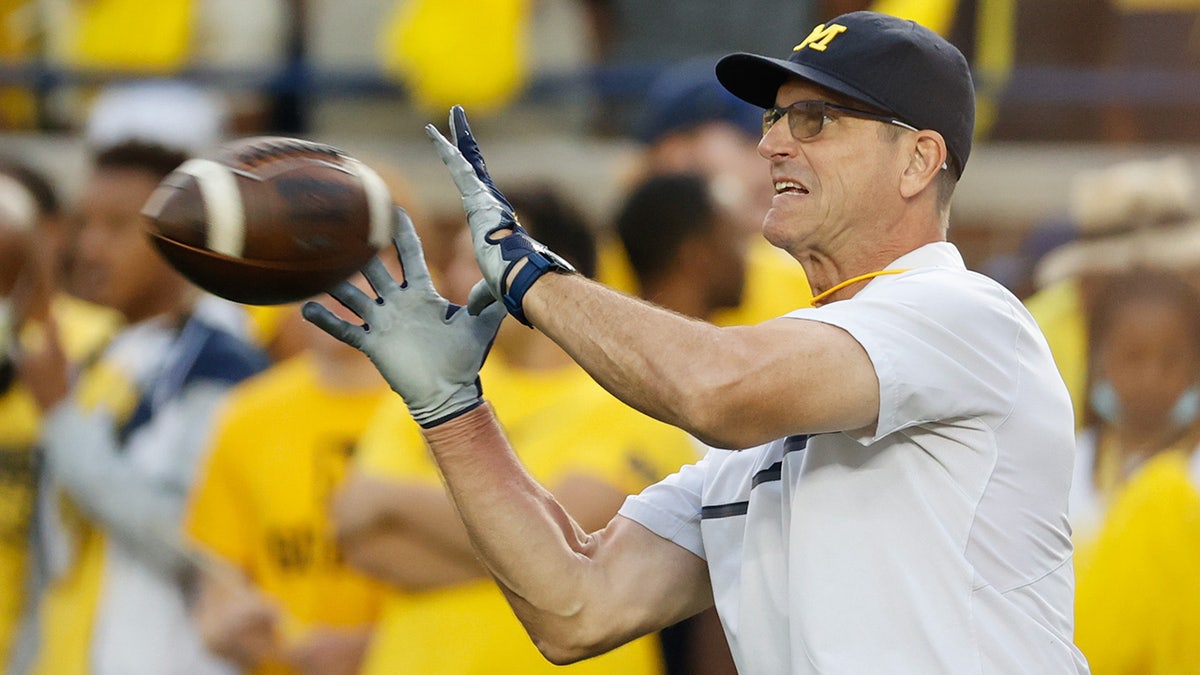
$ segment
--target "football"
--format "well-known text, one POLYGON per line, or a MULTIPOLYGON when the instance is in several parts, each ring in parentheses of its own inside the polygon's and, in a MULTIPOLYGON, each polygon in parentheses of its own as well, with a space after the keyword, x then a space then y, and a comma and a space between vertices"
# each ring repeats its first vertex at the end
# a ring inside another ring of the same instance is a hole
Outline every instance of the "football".
POLYGON ((213 294, 242 304, 269 305, 295 302, 317 295, 351 276, 391 240, 397 222, 390 192, 381 177, 366 165, 334 147, 305 140, 279 137, 254 137, 224 145, 210 158, 194 158, 183 163, 160 183, 141 211, 149 220, 149 237, 167 262, 196 285, 213 294))

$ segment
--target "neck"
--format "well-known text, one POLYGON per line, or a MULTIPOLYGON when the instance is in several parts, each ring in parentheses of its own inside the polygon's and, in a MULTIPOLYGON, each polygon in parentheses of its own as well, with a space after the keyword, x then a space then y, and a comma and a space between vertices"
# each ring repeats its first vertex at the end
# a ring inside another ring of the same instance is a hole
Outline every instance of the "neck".
MULTIPOLYGON (((825 248, 813 248, 793 255, 800 263, 808 277, 814 296, 818 296, 853 278, 874 273, 884 269, 900 257, 927 244, 945 240, 939 229, 936 233, 923 229, 911 236, 899 237, 887 232, 884 236, 860 237, 855 241, 856 246, 839 249, 825 248)), ((826 303, 851 298, 861 290, 871 278, 869 277, 838 289, 822 300, 826 303)))

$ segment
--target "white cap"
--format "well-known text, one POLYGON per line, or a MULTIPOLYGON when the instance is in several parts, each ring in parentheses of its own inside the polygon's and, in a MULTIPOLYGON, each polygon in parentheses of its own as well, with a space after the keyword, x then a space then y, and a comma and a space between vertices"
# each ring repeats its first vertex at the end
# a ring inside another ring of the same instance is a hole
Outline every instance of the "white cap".
POLYGON ((1073 179, 1070 198, 1071 214, 1081 236, 1078 240, 1056 248, 1040 261, 1034 273, 1036 285, 1041 288, 1081 274, 1122 272, 1145 267, 1181 271, 1200 269, 1200 220, 1196 219, 1194 182, 1187 163, 1180 157, 1168 157, 1157 160, 1127 162, 1096 170, 1082 172, 1073 179))
POLYGON ((28 231, 34 227, 38 213, 37 203, 28 189, 17 180, 9 176, 0 174, 0 226, 8 226, 24 231, 28 231))
POLYGON ((93 148, 102 148, 129 141, 153 143, 192 155, 204 154, 223 140, 227 112, 223 101, 203 88, 183 81, 158 79, 135 81, 109 86, 98 95, 92 106, 86 126, 86 141, 93 148))

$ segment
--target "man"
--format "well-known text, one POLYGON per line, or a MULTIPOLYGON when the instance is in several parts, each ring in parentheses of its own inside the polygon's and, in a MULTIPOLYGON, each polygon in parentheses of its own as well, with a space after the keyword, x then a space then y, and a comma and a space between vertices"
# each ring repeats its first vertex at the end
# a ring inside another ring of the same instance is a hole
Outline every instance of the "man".
POLYGON ((225 668, 204 652, 187 619, 179 579, 189 566, 178 536, 184 502, 218 402, 231 385, 262 368, 264 358, 224 328, 224 308, 214 314, 199 292, 159 257, 147 237, 140 210, 162 178, 186 158, 182 153, 157 144, 128 141, 98 151, 81 195, 72 267, 73 284, 88 300, 116 309, 127 324, 72 382, 68 377, 56 322, 47 319, 42 342, 22 350, 17 362, 22 381, 45 414, 40 439, 45 452, 46 474, 39 509, 39 538, 45 555, 47 585, 38 605, 38 654, 31 672, 60 674, 223 673, 225 668))
POLYGON ((521 230, 490 179, 461 109, 452 110, 453 144, 426 128, 462 193, 485 283, 473 293, 475 315, 446 317, 444 303, 432 303, 414 244, 402 249, 407 285, 373 276, 379 300, 340 286, 333 293, 364 319, 371 331, 339 321, 309 304, 305 316, 368 353, 421 425, 472 540, 537 645, 555 663, 583 658, 717 604, 740 673, 837 673, 1087 672, 1086 663, 1072 642, 1073 579, 1066 510, 1073 455, 1071 404, 1044 340, 1019 302, 991 279, 966 271, 957 250, 946 241, 949 197, 970 153, 974 96, 966 62, 953 47, 920 25, 873 13, 850 13, 814 29, 785 60, 737 53, 718 63, 717 76, 732 92, 766 109, 760 152, 769 161, 776 195, 763 224, 764 237, 802 263, 816 293, 815 306, 752 327, 716 328, 633 300, 582 279, 521 230), (501 312, 487 303, 498 297, 509 312, 555 339, 604 386, 635 407, 688 430, 719 450, 629 500, 606 528, 588 535, 515 462, 476 384, 475 373, 501 312))

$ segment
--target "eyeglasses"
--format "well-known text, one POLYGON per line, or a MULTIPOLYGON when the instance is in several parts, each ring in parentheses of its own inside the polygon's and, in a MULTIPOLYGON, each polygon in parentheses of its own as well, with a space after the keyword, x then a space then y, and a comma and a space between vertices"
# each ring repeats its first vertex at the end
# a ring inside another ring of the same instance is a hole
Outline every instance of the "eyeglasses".
POLYGON ((787 116, 790 132, 794 139, 801 141, 813 138, 821 132, 826 121, 830 121, 836 118, 837 114, 893 124, 915 132, 916 128, 893 117, 842 106, 820 100, 802 100, 785 107, 770 107, 763 111, 762 130, 764 136, 783 117, 787 116), (830 111, 837 113, 831 117, 830 111))

